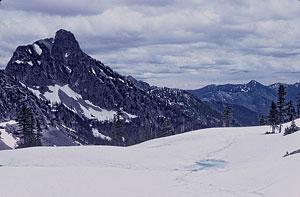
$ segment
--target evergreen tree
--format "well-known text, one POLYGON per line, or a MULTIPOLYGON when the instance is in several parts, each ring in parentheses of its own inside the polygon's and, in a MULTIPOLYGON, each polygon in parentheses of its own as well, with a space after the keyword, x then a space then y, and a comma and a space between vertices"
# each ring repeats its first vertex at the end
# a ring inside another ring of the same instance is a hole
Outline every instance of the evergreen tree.
POLYGON ((114 117, 114 122, 112 126, 112 141, 111 141, 113 145, 118 146, 124 146, 124 144, 125 144, 123 140, 124 136, 124 125, 125 121, 123 117, 124 114, 123 114, 122 110, 118 110, 116 115, 114 117))
POLYGON ((262 115, 259 121, 259 123, 261 126, 266 125, 266 121, 264 116, 262 115))
POLYGON ((270 107, 269 118, 269 123, 272 128, 272 133, 275 133, 275 128, 277 127, 278 121, 278 113, 276 104, 273 100, 270 107))
POLYGON ((148 140, 153 138, 152 127, 151 129, 151 124, 147 123, 145 125, 145 139, 148 140))
POLYGON ((161 131, 159 135, 159 137, 163 137, 168 136, 173 134, 173 126, 171 122, 168 118, 166 118, 163 123, 161 127, 161 131))
POLYGON ((18 124, 19 128, 15 133, 15 135, 19 137, 21 139, 25 138, 24 137, 24 135, 23 131, 26 130, 27 130, 28 116, 27 118, 28 114, 28 108, 25 106, 23 106, 17 117, 16 121, 18 124))
POLYGON ((139 129, 138 134, 138 141, 141 142, 148 140, 153 138, 152 129, 150 123, 147 122, 145 118, 143 124, 139 129))
POLYGON ((20 147, 27 147, 36 146, 37 142, 37 137, 35 133, 35 122, 34 118, 33 113, 30 109, 25 106, 23 106, 16 120, 18 122, 19 128, 16 134, 22 141, 22 145, 21 143, 20 147))
POLYGON ((228 127, 232 126, 233 113, 232 112, 233 109, 232 106, 228 105, 224 110, 222 114, 223 125, 224 127, 228 127))
POLYGON ((294 120, 296 116, 296 112, 295 108, 293 104, 293 102, 291 99, 287 104, 287 108, 286 112, 287 110, 288 121, 292 121, 294 120))
POLYGON ((297 117, 300 118, 300 94, 299 92, 296 98, 296 102, 298 103, 296 103, 297 111, 297 117))
POLYGON ((284 122, 284 118, 286 113, 285 106, 285 97, 286 93, 285 86, 281 85, 280 84, 278 91, 278 95, 277 93, 278 99, 277 103, 278 111, 279 122, 280 126, 279 129, 279 133, 281 133, 282 123, 284 122))
POLYGON ((35 141, 35 145, 37 146, 41 146, 42 144, 41 140, 42 136, 42 129, 39 121, 37 119, 36 124, 35 139, 36 139, 35 141))

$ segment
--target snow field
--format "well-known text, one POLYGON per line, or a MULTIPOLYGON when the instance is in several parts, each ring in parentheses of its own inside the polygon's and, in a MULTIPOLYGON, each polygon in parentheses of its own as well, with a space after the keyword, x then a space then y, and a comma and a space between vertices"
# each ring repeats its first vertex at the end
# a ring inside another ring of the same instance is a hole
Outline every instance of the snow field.
MULTIPOLYGON (((0 181, 1 189, 0 196, 45 197, 61 196, 65 197, 70 196, 75 197, 83 196, 87 197, 98 196, 128 196, 132 197, 174 196, 193 197, 197 196, 212 197, 251 197, 259 196, 282 197, 300 197, 300 154, 283 157, 286 151, 292 152, 300 148, 300 131, 285 137, 281 134, 263 135, 271 128, 267 126, 261 127, 229 128, 215 128, 199 130, 169 137, 157 139, 129 147, 92 146, 70 147, 44 147, 2 151, 0 153, 0 181)), ((300 127, 300 119, 295 122, 300 127)))

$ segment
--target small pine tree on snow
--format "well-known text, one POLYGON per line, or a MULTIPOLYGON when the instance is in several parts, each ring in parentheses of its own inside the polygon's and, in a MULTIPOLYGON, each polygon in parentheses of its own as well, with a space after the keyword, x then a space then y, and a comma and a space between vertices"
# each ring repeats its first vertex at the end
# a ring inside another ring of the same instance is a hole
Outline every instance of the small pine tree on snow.
POLYGON ((275 133, 275 128, 277 127, 278 123, 278 113, 276 104, 273 100, 270 107, 269 117, 268 121, 270 126, 272 127, 272 133, 275 133))
POLYGON ((295 119, 296 115, 296 111, 294 105, 293 106, 293 102, 291 99, 287 104, 287 108, 286 110, 288 118, 288 121, 293 121, 295 119))
POLYGON ((284 135, 292 134, 293 133, 299 131, 299 127, 296 125, 294 120, 291 122, 291 126, 287 127, 285 130, 284 135))
POLYGON ((112 145, 119 146, 123 146, 124 144, 123 140, 124 136, 124 125, 125 121, 123 117, 123 113, 122 110, 118 110, 116 115, 114 117, 114 122, 112 126, 112 145))
POLYGON ((228 105, 224 110, 222 114, 223 125, 224 127, 228 127, 232 126, 233 113, 232 112, 233 109, 232 106, 228 105))
POLYGON ((173 134, 173 126, 171 122, 168 118, 166 118, 163 123, 161 127, 161 132, 159 133, 159 137, 163 137, 168 136, 173 134))
POLYGON ((259 123, 261 126, 266 125, 266 120, 264 116, 262 115, 259 121, 259 123))
POLYGON ((277 93, 278 98, 277 105, 278 109, 279 125, 280 123, 279 129, 279 133, 281 133, 282 123, 284 122, 284 118, 286 113, 285 106, 285 97, 286 93, 285 86, 281 85, 280 84, 278 91, 278 95, 277 93))

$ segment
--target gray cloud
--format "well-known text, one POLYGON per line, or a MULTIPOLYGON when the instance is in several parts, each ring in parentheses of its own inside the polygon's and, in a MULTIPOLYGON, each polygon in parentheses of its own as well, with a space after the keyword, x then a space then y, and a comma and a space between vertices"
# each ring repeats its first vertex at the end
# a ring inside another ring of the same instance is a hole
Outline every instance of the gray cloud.
POLYGON ((108 9, 112 8, 116 6, 125 7, 129 6, 134 8, 139 7, 139 8, 143 7, 163 7, 172 4, 175 0, 163 0, 165 1, 157 0, 146 1, 134 0, 109 0, 111 1, 103 0, 84 0, 86 1, 74 0, 32 0, 25 2, 21 0, 7 0, 3 5, 3 9, 10 10, 16 10, 30 12, 35 12, 52 15, 66 16, 87 15, 93 15, 101 13, 108 9))
POLYGON ((155 85, 185 88, 197 88, 212 83, 242 83, 253 79, 270 84, 278 81, 292 83, 298 80, 300 69, 299 63, 300 55, 300 3, 295 0, 277 0, 267 1, 255 0, 251 1, 241 0, 230 0, 226 1, 214 0, 209 1, 189 0, 184 1, 174 0, 163 1, 159 0, 146 1, 142 0, 125 0, 119 1, 89 0, 85 1, 73 0, 54 0, 48 1, 42 0, 29 0, 25 2, 20 0, 4 0, 0 8, 0 64, 4 67, 17 46, 31 43, 39 39, 47 37, 53 37, 56 30, 63 28, 70 30, 75 34, 84 51, 124 75, 131 75, 155 85))

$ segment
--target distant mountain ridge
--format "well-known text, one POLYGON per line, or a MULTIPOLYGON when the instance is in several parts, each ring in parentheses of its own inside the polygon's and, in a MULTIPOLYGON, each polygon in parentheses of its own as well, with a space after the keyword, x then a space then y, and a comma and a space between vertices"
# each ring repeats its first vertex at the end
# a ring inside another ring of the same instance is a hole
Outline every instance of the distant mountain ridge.
POLYGON ((193 94, 203 101, 219 101, 230 104, 234 104, 238 105, 243 106, 251 110, 265 115, 268 114, 270 105, 272 101, 277 101, 277 91, 280 84, 283 84, 286 88, 287 94, 285 99, 290 100, 296 101, 295 100, 296 95, 300 92, 300 83, 290 84, 277 83, 272 85, 266 86, 254 80, 253 80, 246 84, 236 84, 214 85, 209 85, 199 89, 193 90, 186 90, 193 94))

